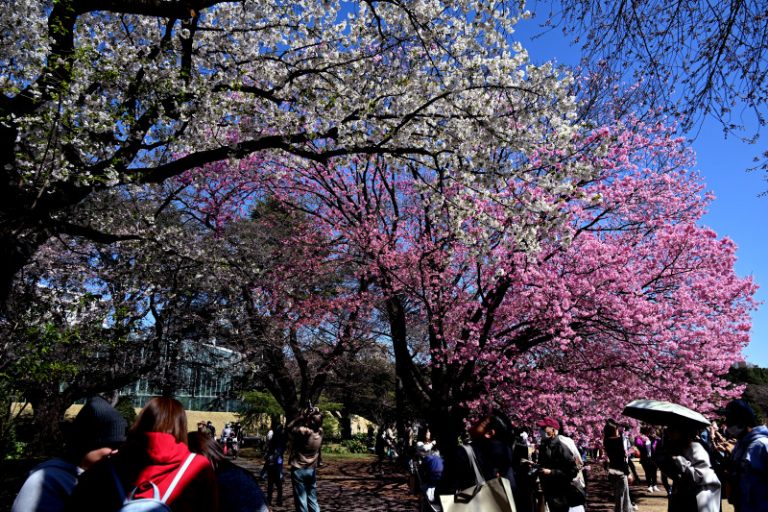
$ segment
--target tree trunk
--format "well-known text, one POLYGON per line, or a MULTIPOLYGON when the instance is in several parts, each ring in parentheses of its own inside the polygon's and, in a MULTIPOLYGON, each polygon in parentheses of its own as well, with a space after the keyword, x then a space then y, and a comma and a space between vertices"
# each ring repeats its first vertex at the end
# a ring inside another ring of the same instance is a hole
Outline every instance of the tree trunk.
POLYGON ((353 435, 352 428, 351 414, 348 409, 344 408, 339 412, 341 413, 340 424, 340 430, 341 438, 345 440, 351 439, 353 435))
POLYGON ((14 279, 18 273, 30 260, 41 245, 50 237, 50 233, 41 229, 37 230, 32 228, 15 225, 7 221, 8 216, 5 211, 0 211, 0 316, 6 311, 14 279))
POLYGON ((402 378, 398 375, 396 375, 396 387, 395 391, 396 407, 396 422, 397 438, 401 440, 406 440, 408 435, 406 420, 406 393, 403 384, 402 378))
POLYGON ((412 403, 428 407, 430 403, 429 397, 425 397, 413 372, 415 371, 407 343, 407 326, 405 310, 401 298, 394 296, 386 300, 387 313, 395 357, 395 365, 396 379, 395 383, 396 413, 396 425, 398 437, 405 440, 407 435, 406 414, 406 406, 408 399, 412 403))
POLYGON ((62 448, 65 443, 65 437, 62 428, 65 413, 68 407, 72 404, 72 400, 68 393, 58 393, 52 389, 39 389, 28 394, 28 398, 33 409, 33 434, 29 452, 32 455, 48 456, 62 453, 62 448))

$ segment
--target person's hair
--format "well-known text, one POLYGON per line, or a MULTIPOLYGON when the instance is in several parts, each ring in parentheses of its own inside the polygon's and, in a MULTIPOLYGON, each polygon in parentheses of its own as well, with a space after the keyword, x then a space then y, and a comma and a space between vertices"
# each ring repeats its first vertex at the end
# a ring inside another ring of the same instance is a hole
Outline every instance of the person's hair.
POLYGON ((315 430, 319 429, 322 425, 323 417, 322 413, 318 412, 312 414, 308 419, 308 423, 309 427, 315 430))
POLYGON ((197 431, 192 431, 187 434, 188 440, 188 445, 191 452, 197 453, 206 457, 215 469, 219 466, 222 461, 226 460, 226 457, 219 445, 209 434, 197 431))
POLYGON ((169 397, 154 397, 146 404, 137 417, 131 429, 133 435, 150 432, 157 432, 168 433, 174 436, 176 441, 182 443, 187 443, 187 420, 185 411, 182 405, 179 401, 169 397))
POLYGON ((494 410, 490 420, 489 427, 495 431, 497 437, 505 442, 511 442, 512 428, 512 423, 508 416, 500 410, 494 410))
POLYGON ((605 438, 609 438, 618 436, 619 432, 618 425, 612 421, 608 421, 605 425, 603 429, 603 433, 605 438))
POLYGON ((482 416, 474 421, 470 426, 467 432, 470 438, 474 439, 478 439, 484 436, 490 430, 489 426, 491 421, 491 416, 482 416))
POLYGON ((690 443, 698 437, 698 433, 699 429, 695 426, 682 424, 678 424, 676 425, 669 425, 667 428, 667 432, 671 432, 673 431, 677 433, 681 442, 686 443, 690 443))

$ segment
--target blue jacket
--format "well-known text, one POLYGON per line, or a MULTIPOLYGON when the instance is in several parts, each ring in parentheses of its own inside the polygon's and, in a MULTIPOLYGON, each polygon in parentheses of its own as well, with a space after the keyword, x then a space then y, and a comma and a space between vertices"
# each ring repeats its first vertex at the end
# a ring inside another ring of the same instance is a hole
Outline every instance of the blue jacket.
POLYGON ((59 512, 64 510, 65 501, 72 492, 77 483, 82 470, 74 465, 61 459, 51 459, 39 465, 33 469, 23 485, 12 506, 11 512, 59 512))
POLYGON ((423 483, 425 487, 436 487, 440 481, 443 473, 444 466, 442 458, 438 455, 430 454, 425 456, 421 464, 420 469, 423 483))
POLYGON ((745 437, 738 441, 733 451, 731 460, 732 466, 731 476, 732 482, 732 495, 729 501, 733 503, 737 512, 768 512, 768 426, 758 426, 750 431, 745 437))

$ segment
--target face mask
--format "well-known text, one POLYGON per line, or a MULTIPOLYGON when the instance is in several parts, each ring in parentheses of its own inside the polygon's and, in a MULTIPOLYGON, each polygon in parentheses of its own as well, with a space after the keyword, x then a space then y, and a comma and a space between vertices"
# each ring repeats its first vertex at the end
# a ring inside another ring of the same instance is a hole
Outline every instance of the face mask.
POLYGON ((730 436, 738 438, 744 431, 744 427, 736 425, 732 425, 727 427, 727 431, 730 436))

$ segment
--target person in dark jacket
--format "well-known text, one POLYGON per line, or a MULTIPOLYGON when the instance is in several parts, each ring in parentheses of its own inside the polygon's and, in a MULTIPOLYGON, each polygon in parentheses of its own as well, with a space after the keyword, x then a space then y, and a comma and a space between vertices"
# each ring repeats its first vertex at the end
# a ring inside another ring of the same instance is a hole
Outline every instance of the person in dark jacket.
POLYGON ((284 454, 286 447, 286 440, 283 428, 280 423, 276 423, 273 429, 273 433, 272 437, 268 442, 265 450, 267 479, 267 502, 271 506, 274 491, 277 490, 277 498, 276 505, 281 507, 283 502, 284 460, 284 454))
POLYGON ((609 481, 613 490, 614 498, 614 512, 632 512, 634 508, 630 498, 629 487, 633 480, 627 460, 627 456, 622 436, 619 433, 619 426, 614 422, 609 420, 603 429, 604 437, 603 445, 607 459, 607 466, 609 481))
POLYGON ((255 476, 247 470, 229 461, 218 443, 209 435, 207 431, 203 432, 188 432, 188 443, 190 451, 205 456, 213 466, 219 489, 219 509, 223 512, 270 512, 264 494, 259 485, 255 476))
POLYGON ((534 493, 536 485, 536 478, 535 474, 531 474, 530 460, 531 454, 531 448, 528 441, 529 435, 527 431, 523 428, 518 428, 513 436, 512 445, 513 469, 515 476, 516 487, 515 492, 515 499, 517 512, 534 512, 535 508, 535 504, 534 493))
POLYGON ((420 441, 416 447, 416 469, 418 486, 418 490, 421 494, 421 503, 420 510, 439 510, 439 498, 436 494, 436 489, 442 478, 444 466, 444 461, 437 450, 432 450, 433 443, 428 444, 420 441))
POLYGON ((652 493, 660 491, 657 485, 657 475, 658 469, 654 461, 654 456, 658 443, 654 428, 646 426, 640 429, 640 435, 636 437, 634 446, 639 454, 640 463, 643 468, 648 486, 648 492, 652 493))
POLYGON ((537 473, 540 479, 545 499, 550 512, 565 512, 569 509, 568 494, 572 480, 577 476, 579 470, 575 459, 570 449, 563 444, 558 436, 560 426, 557 420, 550 417, 545 417, 536 424, 541 430, 541 442, 538 461, 539 469, 537 473))
MULTIPOLYGON (((504 419, 497 415, 489 415, 475 422, 469 430, 470 444, 474 452, 481 473, 486 480, 492 479, 500 476, 508 479, 514 493, 515 487, 515 480, 511 447, 503 441, 509 428, 504 419)), ((451 452, 451 457, 446 457, 443 474, 443 478, 438 488, 441 494, 452 494, 457 490, 461 490, 475 486, 476 480, 466 450, 460 446, 451 452)))
POLYGON ((752 407, 743 400, 733 400, 725 408, 725 423, 728 428, 728 434, 737 439, 737 443, 733 448, 728 473, 730 494, 728 499, 734 506, 735 512, 768 512, 768 427, 760 423, 752 407))
POLYGON ((65 507, 66 511, 84 511, 103 512, 116 511, 122 508, 125 497, 135 490, 133 499, 150 498, 154 496, 156 487, 162 497, 168 492, 167 503, 174 512, 218 512, 218 486, 213 468, 205 457, 191 454, 187 444, 187 423, 186 414, 181 402, 169 397, 153 397, 145 406, 137 417, 127 436, 126 442, 115 456, 101 461, 84 473, 65 507))
POLYGON ((60 512, 64 510, 65 502, 75 487, 81 474, 102 459, 111 456, 125 441, 127 425, 125 419, 103 397, 95 396, 88 399, 76 417, 68 433, 63 457, 49 460, 35 467, 23 485, 12 506, 11 512, 60 512))

